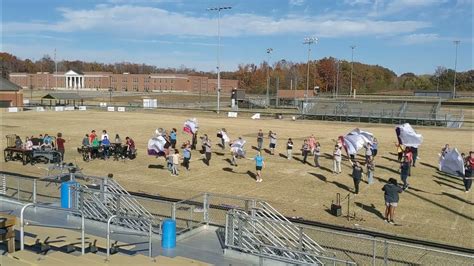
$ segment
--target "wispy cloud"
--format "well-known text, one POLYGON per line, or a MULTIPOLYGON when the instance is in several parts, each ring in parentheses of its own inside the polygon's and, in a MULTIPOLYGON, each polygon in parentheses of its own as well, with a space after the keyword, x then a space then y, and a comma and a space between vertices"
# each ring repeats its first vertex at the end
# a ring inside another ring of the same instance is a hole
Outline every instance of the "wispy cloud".
POLYGON ((401 37, 401 42, 399 43, 406 45, 423 44, 441 40, 440 36, 438 34, 432 33, 423 33, 419 34, 412 34, 404 36, 401 37))
POLYGON ((289 0, 289 5, 294 6, 302 6, 305 2, 307 0, 289 0))
MULTIPOLYGON (((161 8, 129 5, 111 6, 104 6, 100 5, 92 9, 71 9, 65 8, 59 9, 63 18, 62 20, 50 23, 40 22, 4 22, 4 31, 14 33, 91 31, 114 35, 153 36, 162 36, 166 35, 181 36, 215 36, 217 23, 216 18, 212 17, 194 16, 187 14, 172 12, 161 8)), ((412 20, 376 20, 366 19, 334 18, 330 19, 326 16, 289 16, 277 19, 272 17, 245 13, 224 15, 221 19, 221 35, 226 36, 258 36, 305 33, 313 33, 321 37, 335 37, 358 36, 407 34, 431 26, 428 22, 412 20)))
POLYGON ((198 42, 186 41, 171 41, 167 40, 149 39, 134 39, 122 38, 121 41, 131 42, 138 43, 157 43, 161 44, 178 45, 185 45, 204 46, 217 46, 217 44, 215 43, 198 42))
POLYGON ((447 2, 449 0, 373 0, 372 12, 368 15, 373 16, 384 16, 396 14, 402 12, 407 12, 426 7, 433 7, 438 6, 447 2))

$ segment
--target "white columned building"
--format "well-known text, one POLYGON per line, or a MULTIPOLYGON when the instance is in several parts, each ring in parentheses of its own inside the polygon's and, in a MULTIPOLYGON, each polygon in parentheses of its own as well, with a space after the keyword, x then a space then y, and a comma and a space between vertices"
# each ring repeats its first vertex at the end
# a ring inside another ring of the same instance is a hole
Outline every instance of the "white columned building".
POLYGON ((69 70, 69 71, 64 74, 65 78, 66 89, 84 89, 85 87, 85 83, 84 74, 78 71, 69 70))

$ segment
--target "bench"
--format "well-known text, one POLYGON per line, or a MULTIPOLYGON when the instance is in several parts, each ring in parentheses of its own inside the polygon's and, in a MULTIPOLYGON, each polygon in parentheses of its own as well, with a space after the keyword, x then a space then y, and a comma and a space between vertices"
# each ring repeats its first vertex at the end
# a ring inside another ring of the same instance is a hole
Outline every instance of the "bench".
POLYGON ((8 252, 11 253, 15 252, 15 232, 14 228, 16 223, 16 216, 3 213, 0 213, 0 242, 7 242, 8 252))

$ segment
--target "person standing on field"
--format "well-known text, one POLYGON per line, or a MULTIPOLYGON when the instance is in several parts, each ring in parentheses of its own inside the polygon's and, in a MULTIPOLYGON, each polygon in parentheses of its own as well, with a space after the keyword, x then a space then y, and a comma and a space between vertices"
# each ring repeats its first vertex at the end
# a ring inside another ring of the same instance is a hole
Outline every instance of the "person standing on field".
POLYGON ((385 215, 385 222, 387 222, 391 224, 395 224, 394 217, 395 208, 398 206, 399 198, 399 194, 403 192, 402 188, 399 187, 395 178, 390 178, 387 183, 382 189, 384 192, 385 206, 386 204, 385 215))
POLYGON ((303 144, 302 147, 303 163, 304 164, 308 163, 307 162, 307 157, 310 152, 310 146, 307 139, 305 139, 303 144))
POLYGON ((265 159, 261 156, 261 152, 259 150, 256 155, 252 160, 254 160, 256 164, 256 182, 261 182, 263 181, 262 174, 261 172, 265 165, 264 160, 265 159))
POLYGON ((352 172, 352 176, 354 184, 355 191, 354 192, 355 194, 359 194, 359 185, 362 178, 362 174, 363 172, 362 168, 358 162, 356 160, 353 164, 351 160, 350 162, 352 163, 352 168, 353 168, 352 172))
POLYGON ((172 128, 171 132, 170 133, 169 138, 172 150, 173 149, 177 148, 176 147, 177 139, 177 130, 176 128, 172 128))
POLYGON ((333 154, 333 173, 338 174, 342 173, 341 172, 341 165, 342 155, 341 148, 340 146, 336 144, 335 147, 333 154))
POLYGON ((172 169, 172 175, 177 176, 179 175, 179 169, 178 171, 180 158, 179 152, 176 148, 174 151, 174 154, 172 156, 172 164, 173 162, 172 169))
POLYGON ((259 129, 258 133, 257 134, 257 147, 258 151, 261 151, 262 147, 263 149, 263 144, 264 132, 263 134, 262 129, 259 129))
POLYGON ((270 145, 269 143, 270 153, 272 155, 274 155, 274 151, 276 147, 277 139, 277 134, 271 131, 269 131, 268 138, 269 136, 270 145))
POLYGON ((292 159, 293 143, 292 139, 290 137, 287 142, 287 159, 290 160, 292 159))
POLYGON ((314 166, 316 167, 320 167, 320 164, 319 159, 321 154, 321 150, 320 143, 318 142, 316 142, 314 152, 314 166))
POLYGON ((183 165, 188 172, 189 170, 189 165, 191 157, 191 146, 189 142, 188 140, 188 142, 184 144, 183 151, 183 165))
POLYGON ((369 185, 374 183, 374 176, 375 166, 374 159, 372 156, 368 161, 366 165, 367 169, 368 185, 369 183, 369 185))
POLYGON ((61 161, 64 161, 64 157, 65 151, 64 142, 65 144, 66 140, 62 138, 62 133, 58 133, 57 135, 56 142, 56 146, 58 151, 61 155, 61 161))
POLYGON ((409 185, 407 181, 409 175, 410 169, 410 163, 407 158, 405 156, 400 166, 400 176, 403 183, 403 188, 404 190, 408 189, 409 185))
POLYGON ((211 154, 212 156, 211 140, 205 134, 205 139, 206 139, 203 144, 205 156, 205 162, 207 166, 210 166, 211 154))

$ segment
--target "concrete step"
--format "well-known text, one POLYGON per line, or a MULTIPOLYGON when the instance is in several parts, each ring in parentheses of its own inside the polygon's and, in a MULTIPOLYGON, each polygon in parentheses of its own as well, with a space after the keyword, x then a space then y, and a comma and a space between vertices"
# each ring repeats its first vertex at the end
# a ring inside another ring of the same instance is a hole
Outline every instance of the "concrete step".
POLYGON ((78 256, 57 251, 53 252, 48 252, 48 257, 63 262, 63 265, 87 265, 89 266, 102 265, 104 264, 99 261, 93 261, 83 257, 85 256, 78 256))
POLYGON ((3 265, 8 266, 30 266, 35 265, 37 264, 27 262, 14 258, 9 255, 4 255, 0 256, 0 265, 3 266, 3 265))
POLYGON ((21 262, 33 265, 49 265, 54 266, 58 265, 59 266, 64 264, 64 262, 59 260, 57 260, 46 255, 37 254, 37 253, 25 250, 21 251, 18 251, 14 253, 7 255, 14 259, 18 260, 21 262))
POLYGON ((187 258, 178 256, 172 258, 164 256, 158 256, 156 259, 158 265, 177 266, 208 266, 212 264, 210 264, 192 259, 187 258))

